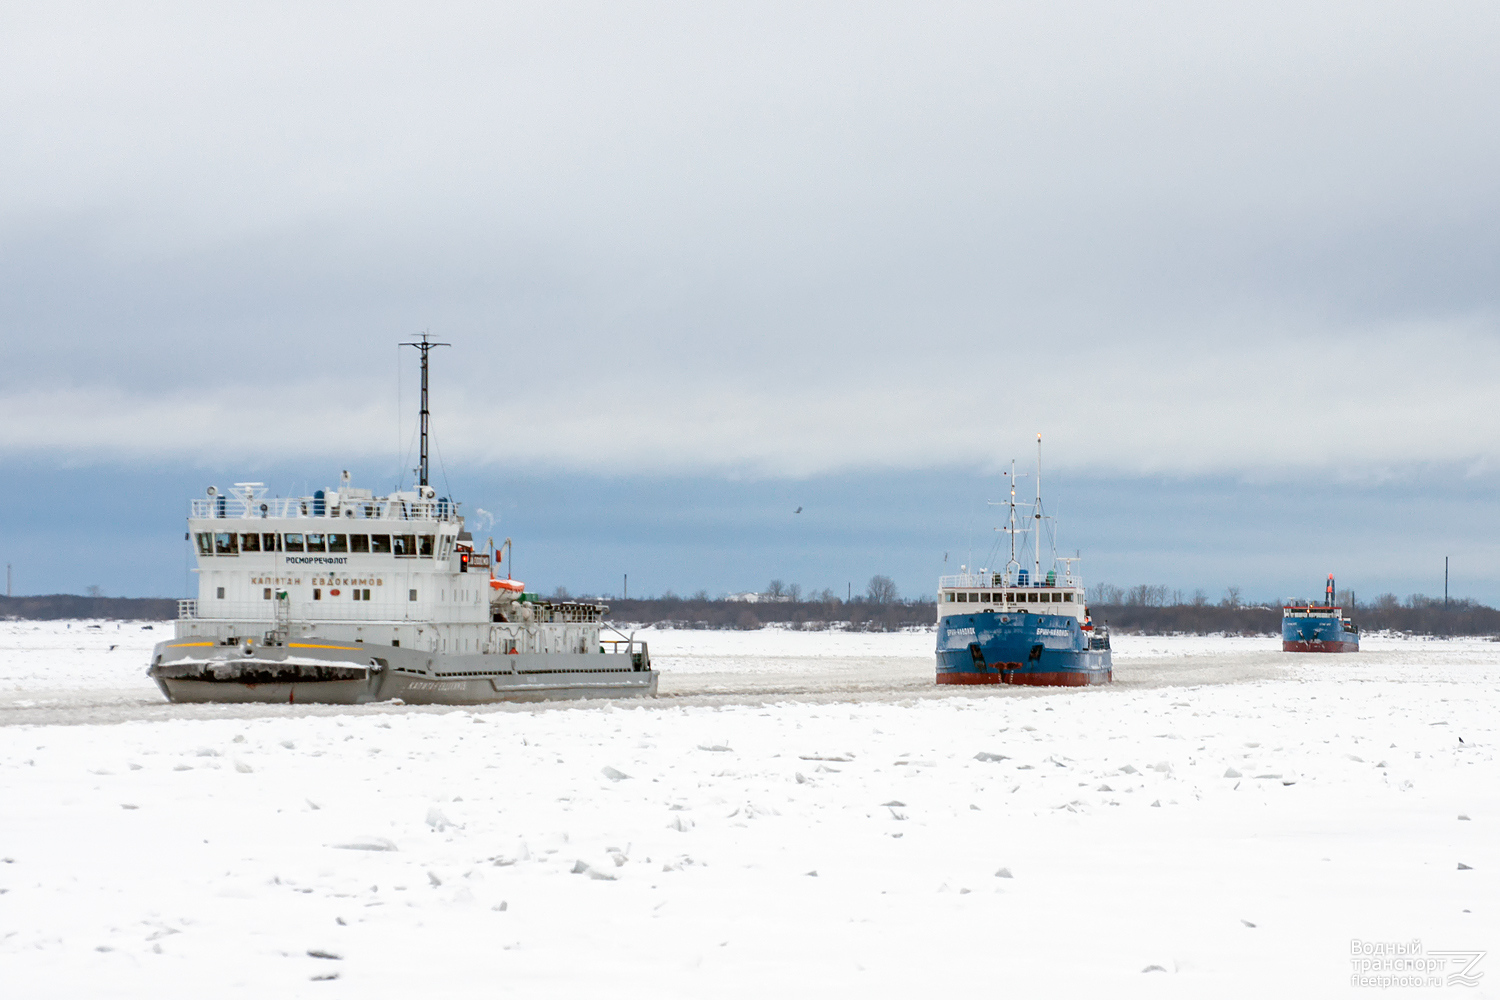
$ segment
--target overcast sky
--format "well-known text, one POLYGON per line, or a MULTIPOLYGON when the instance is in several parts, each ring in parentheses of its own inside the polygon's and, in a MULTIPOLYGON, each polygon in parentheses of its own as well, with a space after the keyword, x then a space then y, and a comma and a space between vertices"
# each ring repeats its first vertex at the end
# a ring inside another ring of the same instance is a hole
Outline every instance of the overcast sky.
MULTIPOLYGON (((791 498, 800 483, 866 482, 872 490, 974 477, 974 503, 999 490, 988 474, 1046 434, 1049 463, 1100 513, 1085 531, 1100 557, 1181 550, 1169 516, 1148 539, 1093 494, 1158 488, 1163 499, 1213 492, 1226 538, 1258 520, 1268 492, 1329 499, 1365 531, 1325 558, 1364 566, 1380 548, 1390 588, 1433 589, 1399 568, 1448 547, 1489 552, 1496 540, 1486 489, 1499 485, 1500 59, 1500 9, 1488 4, 757 4, 11 5, 0 11, 0 291, 7 363, 0 370, 0 456, 44 491, 76 488, 76 470, 199 469, 221 481, 299 467, 319 481, 352 464, 379 478, 402 468, 413 425, 415 366, 395 345, 423 328, 454 345, 437 355, 435 430, 447 467, 500 496, 543 482, 606 507, 619 481, 700 484, 699 503, 712 509, 749 481, 791 498), (1394 526, 1380 521, 1394 497, 1415 502, 1394 526)), ((1295 505, 1261 540, 1216 549, 1213 531, 1194 538, 1191 572, 1211 586, 1254 577, 1253 552, 1278 560, 1288 526, 1321 514, 1295 505)), ((715 547, 670 548, 664 527, 619 525, 638 558, 710 588, 743 585, 715 547)), ((908 541, 913 592, 950 527, 937 513, 929 537, 908 541)), ((177 503, 140 521, 170 536, 184 510, 177 503)), ((913 494, 886 506, 920 518, 913 494)), ((853 548, 882 549, 875 526, 853 548)), ((135 593, 127 572, 105 589, 135 593)), ((1500 578, 1475 593, 1500 600, 1500 578)))

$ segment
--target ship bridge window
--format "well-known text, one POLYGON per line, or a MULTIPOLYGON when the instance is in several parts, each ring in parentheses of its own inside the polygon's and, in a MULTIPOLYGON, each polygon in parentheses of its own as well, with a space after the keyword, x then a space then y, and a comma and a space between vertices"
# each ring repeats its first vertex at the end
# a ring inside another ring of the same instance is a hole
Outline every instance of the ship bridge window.
POLYGON ((945 602, 955 602, 955 595, 952 593, 946 593, 944 597, 945 602))
POLYGON ((215 545, 216 553, 220 555, 234 555, 238 553, 238 536, 234 533, 215 533, 215 545))
POLYGON ((348 540, 349 536, 341 533, 332 533, 327 536, 328 551, 331 553, 344 553, 348 551, 348 540))
POLYGON ((311 552, 322 552, 326 551, 326 547, 325 536, 321 533, 309 533, 305 535, 306 543, 306 551, 311 552))
POLYGON ((967 593, 958 593, 956 596, 958 602, 966 603, 968 599, 967 593))
POLYGON ((303 535, 299 533, 286 533, 284 536, 284 547, 286 552, 300 552, 304 551, 304 544, 303 535))
POLYGON ((240 537, 240 550, 243 552, 260 552, 260 537, 259 533, 243 533, 240 537))
POLYGON ((419 538, 419 546, 418 555, 425 557, 433 557, 435 547, 435 535, 421 535, 419 538))
POLYGON ((213 538, 212 533, 206 532, 199 532, 195 536, 198 551, 200 555, 213 555, 213 538))
POLYGON ((274 551, 281 551, 281 547, 279 543, 281 537, 276 533, 262 533, 262 543, 263 551, 271 552, 274 551))
POLYGON ((1069 592, 1063 595, 1063 599, 1065 603, 1070 603, 1075 602, 1075 592, 1069 592))
POLYGON ((393 554, 399 557, 414 557, 416 553, 416 535, 401 534, 391 536, 393 554))
POLYGON ((369 536, 365 534, 353 534, 349 536, 349 551, 353 553, 368 553, 370 550, 369 536))
POLYGON ((1056 603, 1061 603, 1063 595, 1059 592, 1055 592, 1051 594, 1051 602, 1056 603))
POLYGON ((392 552, 391 537, 389 534, 370 534, 371 553, 380 554, 388 554, 392 552))

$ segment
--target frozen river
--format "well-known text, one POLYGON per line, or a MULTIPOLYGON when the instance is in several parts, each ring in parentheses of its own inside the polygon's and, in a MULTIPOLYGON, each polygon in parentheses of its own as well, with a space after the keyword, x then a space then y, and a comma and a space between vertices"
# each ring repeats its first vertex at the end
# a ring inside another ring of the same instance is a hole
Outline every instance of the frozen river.
MULTIPOLYGON (((1357 656, 1281 655, 1276 639, 1116 637, 1116 685, 1100 689, 935 689, 930 634, 644 631, 663 677, 657 700, 449 709, 440 707, 167 706, 144 673, 150 647, 169 625, 4 622, 0 631, 0 972, 6 996, 349 996, 743 997, 832 995, 1367 996, 1350 942, 1420 942, 1423 951, 1489 951, 1467 996, 1496 996, 1500 975, 1500 809, 1500 644, 1369 637, 1357 656)), ((1451 957, 1424 957, 1443 976, 1456 970, 1451 957)))

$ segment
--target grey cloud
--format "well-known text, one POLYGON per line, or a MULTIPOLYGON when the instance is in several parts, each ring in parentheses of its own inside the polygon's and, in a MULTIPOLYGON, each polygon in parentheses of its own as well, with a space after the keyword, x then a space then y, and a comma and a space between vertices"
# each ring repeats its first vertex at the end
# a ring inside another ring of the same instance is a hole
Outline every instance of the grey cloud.
POLYGON ((0 408, 23 419, 0 449, 45 446, 82 455, 122 448, 119 413, 137 416, 136 449, 163 455, 219 443, 249 451, 351 449, 371 427, 374 450, 392 439, 395 342, 425 327, 456 343, 439 368, 447 448, 473 460, 586 464, 603 438, 643 467, 788 472, 971 461, 1036 430, 1068 436, 1078 461, 1134 468, 1246 472, 1294 463, 1398 463, 1416 453, 1461 462, 1500 454, 1500 424, 1489 412, 1495 314, 1497 136, 1496 12, 1484 5, 1122 9, 1113 5, 577 6, 372 7, 361 19, 289 5, 241 13, 182 7, 12 13, 0 37, 0 256, 11 367, 0 378, 0 408), (493 429, 500 406, 566 432, 549 452, 493 429), (1281 435, 1301 423, 1355 428, 1358 440, 1300 452, 1281 435), (361 419, 321 435, 295 435, 299 413, 332 405, 361 419))

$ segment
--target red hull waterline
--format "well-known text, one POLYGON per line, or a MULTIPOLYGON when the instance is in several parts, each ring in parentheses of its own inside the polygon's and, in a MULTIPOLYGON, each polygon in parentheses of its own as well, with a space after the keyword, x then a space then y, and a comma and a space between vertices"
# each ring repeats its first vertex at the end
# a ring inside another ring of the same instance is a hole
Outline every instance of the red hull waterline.
POLYGON ((1006 670, 993 672, 939 672, 935 681, 939 684, 1008 684, 1032 686, 1087 686, 1112 682, 1112 670, 1103 673, 1077 671, 1028 672, 1006 670))
POLYGON ((1283 652, 1323 652, 1328 653, 1351 652, 1359 652, 1359 646, 1357 642, 1326 642, 1315 640, 1311 641, 1283 641, 1283 652))

